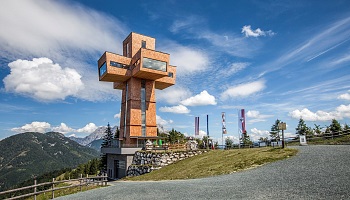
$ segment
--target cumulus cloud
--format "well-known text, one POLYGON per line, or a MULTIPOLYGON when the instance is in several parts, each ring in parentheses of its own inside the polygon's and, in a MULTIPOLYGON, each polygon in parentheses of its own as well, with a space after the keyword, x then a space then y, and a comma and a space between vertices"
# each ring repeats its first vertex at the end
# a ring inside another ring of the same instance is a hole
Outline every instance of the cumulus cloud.
POLYGON ((276 34, 274 32, 270 30, 268 31, 264 31, 259 28, 255 29, 257 30, 252 30, 251 27, 251 25, 246 25, 244 26, 243 27, 241 33, 242 33, 246 36, 244 37, 251 37, 268 36, 272 36, 276 34))
POLYGON ((234 142, 232 143, 238 144, 239 142, 239 138, 235 136, 229 135, 224 135, 223 141, 221 137, 216 139, 215 139, 218 143, 219 145, 223 145, 221 144, 225 145, 225 141, 227 137, 228 138, 234 142))
POLYGON ((210 66, 209 64, 209 60, 208 56, 204 51, 197 49, 184 46, 175 43, 170 41, 168 41, 165 46, 162 47, 165 51, 170 53, 170 63, 173 65, 177 66, 177 76, 184 76, 195 72, 204 71, 210 66))
POLYGON ((306 121, 329 121, 333 119, 337 119, 337 120, 350 117, 350 104, 348 105, 341 105, 337 107, 334 111, 326 112, 321 110, 314 112, 310 111, 309 109, 305 108, 301 110, 295 110, 289 113, 289 116, 296 119, 302 118, 306 121))
POLYGON ((230 87, 220 95, 223 100, 226 100, 230 98, 242 97, 246 97, 258 92, 262 91, 266 87, 265 85, 265 81, 263 80, 258 80, 258 81, 242 84, 230 87))
POLYGON ((76 132, 91 133, 95 131, 98 127, 93 123, 88 123, 87 125, 82 128, 76 130, 76 132))
POLYGON ((168 125, 173 123, 173 120, 166 120, 161 118, 160 116, 156 115, 156 118, 157 124, 164 126, 168 125))
POLYGON ((266 138, 264 137, 269 137, 269 131, 265 130, 260 130, 256 128, 254 128, 249 131, 251 131, 249 135, 251 140, 256 141, 257 141, 261 138, 260 137, 266 138))
POLYGON ((61 123, 60 126, 54 127, 53 126, 52 131, 57 132, 59 132, 65 134, 71 132, 75 131, 74 130, 73 128, 68 127, 65 123, 61 123))
POLYGON ((76 70, 69 68, 63 68, 59 65, 53 63, 53 61, 47 58, 35 58, 31 61, 27 60, 17 60, 8 64, 11 70, 10 74, 6 76, 3 80, 5 87, 6 91, 20 94, 31 97, 37 100, 41 101, 64 100, 68 96, 74 96, 80 90, 84 88, 84 86, 81 80, 81 76, 77 72, 76 70))
POLYGON ((346 100, 350 100, 350 90, 346 93, 342 94, 338 96, 338 99, 346 100))
POLYGON ((116 100, 120 95, 120 90, 113 90, 111 83, 101 82, 96 82, 97 78, 96 66, 89 61, 95 60, 105 51, 115 52, 120 54, 122 50, 122 42, 129 32, 128 28, 122 22, 110 15, 94 10, 76 2, 31 0, 23 2, 10 1, 0 7, 0 23, 7 29, 0 29, 0 56, 8 60, 13 61, 19 58, 47 57, 64 67, 66 67, 76 70, 81 77, 84 88, 78 90, 75 96, 81 99, 91 101, 95 101, 116 100))
POLYGON ((267 118, 272 117, 272 115, 264 115, 259 113, 261 112, 253 110, 249 110, 246 114, 247 119, 248 117, 247 123, 251 124, 254 123, 259 122, 266 121, 267 118))
POLYGON ((10 130, 18 133, 29 132, 38 132, 43 133, 51 131, 63 133, 64 134, 76 132, 83 133, 91 133, 97 129, 98 127, 93 123, 89 123, 84 127, 76 130, 68 126, 64 123, 62 123, 58 126, 52 127, 50 123, 46 122, 41 122, 35 121, 28 124, 26 124, 20 127, 13 128, 10 130))
POLYGON ((188 88, 186 88, 179 86, 175 85, 175 86, 167 88, 168 89, 157 91, 156 97, 157 101, 163 101, 173 105, 178 103, 183 100, 186 99, 192 95, 192 94, 188 88))
POLYGON ((199 94, 189 98, 182 101, 181 100, 181 104, 185 105, 186 106, 195 106, 212 105, 216 105, 217 103, 214 96, 211 95, 205 90, 199 94))
POLYGON ((190 111, 186 106, 182 105, 177 105, 179 106, 166 107, 168 106, 161 107, 160 106, 159 111, 163 112, 167 112, 181 114, 186 114, 190 112, 190 111))
POLYGON ((50 124, 46 122, 41 122, 35 121, 29 124, 25 124, 24 126, 16 128, 13 128, 10 130, 18 133, 29 132, 35 132, 44 133, 51 128, 51 126, 50 124))

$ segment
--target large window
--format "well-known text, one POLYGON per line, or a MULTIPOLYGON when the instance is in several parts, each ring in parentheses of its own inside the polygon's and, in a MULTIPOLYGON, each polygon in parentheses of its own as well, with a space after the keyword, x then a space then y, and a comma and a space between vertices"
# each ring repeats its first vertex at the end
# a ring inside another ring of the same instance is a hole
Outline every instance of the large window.
POLYGON ((102 76, 105 72, 106 74, 107 69, 106 62, 104 62, 99 69, 99 75, 102 76))
POLYGON ((157 70, 166 72, 167 70, 167 63, 165 62, 152 59, 148 58, 143 58, 143 68, 147 68, 157 70))

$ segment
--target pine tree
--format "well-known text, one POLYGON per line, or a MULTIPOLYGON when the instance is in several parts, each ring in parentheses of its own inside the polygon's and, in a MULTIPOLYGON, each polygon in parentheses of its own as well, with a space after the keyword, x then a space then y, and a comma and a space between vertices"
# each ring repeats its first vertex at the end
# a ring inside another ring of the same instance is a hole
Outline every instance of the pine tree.
POLYGON ((119 127, 117 125, 114 137, 114 139, 119 139, 120 133, 119 127))
POLYGON ((307 127, 304 120, 301 118, 300 117, 298 125, 296 129, 297 132, 295 133, 298 135, 306 135, 307 129, 307 127))
POLYGON ((315 128, 313 129, 315 133, 315 134, 320 135, 322 133, 320 125, 314 124, 315 128))
POLYGON ((280 136, 280 134, 279 123, 281 122, 278 118, 273 125, 272 125, 270 133, 270 138, 271 136, 272 140, 279 140, 280 136))
MULTIPOLYGON (((103 141, 101 145, 101 148, 105 147, 109 147, 110 146, 112 142, 113 136, 110 125, 108 122, 107 128, 105 132, 106 134, 103 139, 103 141)), ((107 170, 107 155, 105 154, 101 154, 100 163, 100 168, 101 172, 106 172, 107 170)))
POLYGON ((335 119, 333 119, 331 124, 329 128, 330 128, 331 133, 334 135, 338 135, 341 130, 342 132, 342 129, 340 123, 335 119))

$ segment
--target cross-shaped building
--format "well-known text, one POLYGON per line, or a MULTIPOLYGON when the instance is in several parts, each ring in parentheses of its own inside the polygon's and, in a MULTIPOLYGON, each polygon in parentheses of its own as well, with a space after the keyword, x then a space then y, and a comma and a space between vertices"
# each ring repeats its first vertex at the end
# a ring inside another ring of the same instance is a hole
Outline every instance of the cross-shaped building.
POLYGON ((155 89, 164 89, 175 84, 176 76, 176 67, 169 65, 169 61, 170 55, 166 53, 160 52, 155 50, 155 40, 154 38, 131 32, 127 38, 123 42, 123 55, 120 55, 106 51, 98 61, 99 81, 113 82, 113 88, 122 90, 121 110, 120 121, 120 132, 119 139, 122 145, 139 146, 144 144, 147 139, 157 139, 156 106, 156 102, 155 89))

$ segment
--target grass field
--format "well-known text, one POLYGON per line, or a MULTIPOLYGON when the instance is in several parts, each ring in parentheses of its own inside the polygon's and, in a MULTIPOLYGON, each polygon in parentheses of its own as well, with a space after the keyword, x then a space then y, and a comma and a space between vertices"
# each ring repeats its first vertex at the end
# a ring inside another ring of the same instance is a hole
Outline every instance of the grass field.
POLYGON ((128 177, 123 180, 143 181, 158 180, 192 179, 233 173, 242 170, 258 166, 267 163, 287 158, 291 156, 296 155, 297 151, 296 149, 291 149, 273 148, 268 147, 264 148, 239 149, 229 150, 215 150, 196 156, 186 159, 152 172, 141 176, 133 177, 128 177))

